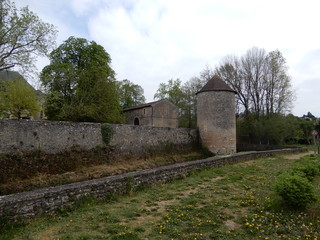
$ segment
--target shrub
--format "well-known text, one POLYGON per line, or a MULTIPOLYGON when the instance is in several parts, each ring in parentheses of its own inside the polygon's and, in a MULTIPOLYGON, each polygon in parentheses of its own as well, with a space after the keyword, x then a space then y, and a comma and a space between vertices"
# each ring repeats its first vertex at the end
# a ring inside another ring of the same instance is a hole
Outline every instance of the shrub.
POLYGON ((102 124, 101 129, 102 138, 105 144, 107 145, 109 144, 111 140, 113 135, 114 135, 114 131, 111 125, 107 124, 102 124))
POLYGON ((311 182, 308 181, 308 179, 297 174, 284 173, 279 175, 275 183, 275 189, 276 191, 290 207, 301 208, 305 208, 309 204, 316 201, 316 196, 314 188, 311 182))
POLYGON ((318 164, 314 161, 308 160, 302 160, 304 161, 300 161, 295 164, 292 169, 294 170, 292 171, 298 171, 303 172, 310 182, 311 181, 313 180, 315 176, 319 175, 320 171, 318 164))

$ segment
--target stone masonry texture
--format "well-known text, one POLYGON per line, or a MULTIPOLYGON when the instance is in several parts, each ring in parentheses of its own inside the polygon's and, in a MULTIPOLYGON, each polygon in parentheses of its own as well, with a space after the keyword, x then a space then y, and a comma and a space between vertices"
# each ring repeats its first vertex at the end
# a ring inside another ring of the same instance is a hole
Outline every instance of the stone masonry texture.
MULTIPOLYGON (((101 131, 101 123, 77 123, 73 122, 18 120, 14 120, 0 119, 0 153, 6 153, 33 150, 40 150, 49 153, 56 153, 67 150, 75 146, 79 147, 86 150, 99 146, 103 146, 101 131)), ((160 150, 169 145, 182 148, 191 147, 194 143, 198 141, 198 134, 196 130, 190 129, 161 127, 139 126, 120 124, 110 124, 114 130, 114 134, 111 140, 110 145, 118 155, 137 154, 141 154, 148 151, 153 151, 160 150)))
POLYGON ((90 196, 101 198, 105 197, 111 194, 121 194, 126 192, 130 186, 133 190, 139 186, 152 184, 163 183, 169 180, 184 176, 192 170, 204 168, 216 167, 225 164, 229 164, 265 156, 269 156, 275 154, 281 154, 307 151, 307 149, 301 148, 294 148, 290 149, 285 149, 246 153, 242 153, 229 156, 208 158, 203 160, 193 161, 146 170, 137 171, 116 176, 112 176, 103 178, 54 187, 46 188, 28 192, 23 192, 16 194, 0 196, 0 217, 4 217, 11 219, 29 218, 41 214, 53 212, 64 207, 72 205, 78 200, 85 197, 90 196))
POLYGON ((202 145, 206 146, 210 151, 216 154, 231 154, 236 152, 236 130, 235 107, 235 93, 228 91, 209 91, 207 92, 202 92, 198 93, 197 98, 197 124, 199 129, 199 133, 202 145))

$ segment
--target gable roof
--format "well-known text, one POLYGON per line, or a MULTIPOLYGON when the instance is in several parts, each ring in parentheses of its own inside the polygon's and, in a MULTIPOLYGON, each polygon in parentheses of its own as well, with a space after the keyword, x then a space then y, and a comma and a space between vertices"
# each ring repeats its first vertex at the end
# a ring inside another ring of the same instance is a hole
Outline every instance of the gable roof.
POLYGON ((123 112, 125 112, 129 111, 143 108, 148 107, 150 107, 162 101, 165 101, 173 105, 169 100, 165 99, 160 99, 162 100, 159 100, 143 104, 138 105, 136 106, 124 109, 123 112))
POLYGON ((197 94, 202 92, 215 91, 225 91, 234 92, 236 94, 237 92, 229 87, 218 75, 214 75, 207 83, 197 94))
POLYGON ((127 108, 122 111, 126 112, 124 111, 129 111, 137 109, 146 108, 144 107, 149 107, 153 104, 157 102, 162 101, 160 100, 156 101, 143 104, 138 105, 133 107, 127 108))

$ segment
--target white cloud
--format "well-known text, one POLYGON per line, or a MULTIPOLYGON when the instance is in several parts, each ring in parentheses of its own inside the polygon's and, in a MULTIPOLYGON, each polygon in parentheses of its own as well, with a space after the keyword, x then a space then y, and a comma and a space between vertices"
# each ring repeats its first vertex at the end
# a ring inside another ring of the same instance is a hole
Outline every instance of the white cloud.
POLYGON ((60 32, 58 40, 59 44, 70 35, 80 36, 96 42, 104 46, 107 52, 111 55, 113 67, 117 73, 119 80, 126 78, 144 87, 147 100, 151 101, 153 96, 161 82, 165 82, 171 78, 180 78, 185 82, 202 70, 206 64, 215 66, 222 57, 231 54, 242 55, 250 48, 254 46, 264 48, 268 51, 279 49, 287 60, 293 84, 297 90, 298 98, 294 113, 300 116, 308 110, 320 117, 320 105, 310 103, 312 97, 316 96, 315 89, 320 89, 320 83, 314 79, 320 78, 319 67, 319 50, 320 34, 318 30, 320 2, 316 0, 301 1, 295 0, 270 0, 266 1, 246 0, 151 0, 73 0, 69 1, 61 0, 50 1, 36 0, 17 0, 21 5, 28 4, 41 18, 58 26, 60 32), (312 82, 314 86, 309 86, 308 79, 312 82), (313 109, 304 109, 308 106, 313 109))

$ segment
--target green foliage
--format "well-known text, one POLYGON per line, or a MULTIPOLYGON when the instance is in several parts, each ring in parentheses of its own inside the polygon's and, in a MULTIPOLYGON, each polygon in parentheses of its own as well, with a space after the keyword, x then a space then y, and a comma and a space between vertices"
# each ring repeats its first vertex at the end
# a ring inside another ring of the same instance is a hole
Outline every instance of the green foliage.
POLYGON ((55 120, 84 121, 101 122, 122 122, 123 118, 121 114, 121 110, 116 93, 116 83, 114 79, 115 74, 113 70, 110 66, 111 58, 104 48, 93 41, 89 42, 86 39, 71 37, 50 54, 50 64, 43 69, 40 77, 42 84, 47 92, 45 110, 49 120, 55 120))
MULTIPOLYGON (((84 239, 139 239, 173 239, 177 240, 194 239, 202 240, 209 239, 319 239, 320 233, 320 209, 318 204, 313 204, 309 208, 301 210, 284 208, 279 209, 279 205, 275 206, 274 195, 270 187, 278 170, 286 169, 293 164, 293 160, 275 156, 271 161, 269 157, 220 167, 193 172, 182 180, 175 180, 165 184, 150 185, 130 195, 118 196, 110 201, 84 202, 82 206, 63 216, 50 215, 50 217, 40 217, 27 222, 25 227, 8 228, 0 229, 0 238, 7 235, 9 239, 40 239, 44 236, 50 239, 84 239)), ((316 178, 316 185, 320 179, 316 178)))
POLYGON ((46 115, 49 120, 59 120, 63 119, 64 118, 62 117, 67 115, 67 113, 65 113, 66 109, 66 106, 64 106, 64 99, 62 95, 55 91, 51 92, 49 92, 46 96, 45 101, 46 99, 45 105, 45 109, 46 115))
POLYGON ((275 189, 278 194, 282 197, 286 204, 292 207, 299 208, 304 208, 308 205, 316 201, 317 197, 312 183, 308 181, 308 179, 297 174, 292 174, 284 173, 279 175, 275 183, 275 189))
POLYGON ((132 233, 119 233, 121 234, 112 237, 111 240, 141 240, 141 238, 139 238, 136 234, 132 233))
POLYGON ((1 16, 0 41, 0 71, 1 71, 15 67, 19 67, 23 70, 29 72, 36 68, 34 64, 37 55, 45 56, 55 44, 56 32, 55 28, 52 24, 45 23, 36 15, 26 7, 19 9, 16 8, 14 3, 9 0, 2 0, 0 12, 1 16))
POLYGON ((12 116, 19 119, 23 116, 27 116, 29 117, 35 114, 40 111, 40 107, 37 102, 37 95, 34 89, 33 89, 24 81, 20 79, 14 80, 8 80, 2 83, 2 87, 0 87, 0 115, 5 115, 12 116))
POLYGON ((179 107, 179 127, 196 128, 196 93, 202 88, 205 83, 201 79, 197 78, 193 78, 186 82, 183 86, 180 79, 173 80, 173 79, 169 80, 167 84, 165 83, 161 83, 154 97, 156 99, 161 99, 166 98, 174 104, 179 107))
POLYGON ((298 172, 302 172, 309 181, 311 181, 315 178, 314 177, 320 174, 320 162, 319 160, 303 159, 296 162, 295 163, 292 168, 293 171, 298 172))
POLYGON ((154 96, 154 99, 167 99, 180 108, 183 101, 184 94, 181 88, 181 80, 179 79, 175 79, 177 80, 170 79, 167 84, 163 83, 160 84, 159 88, 154 96))
POLYGON ((109 124, 102 124, 101 126, 101 130, 102 138, 105 144, 108 145, 110 142, 114 134, 114 131, 111 125, 109 124))
POLYGON ((299 126, 300 119, 292 115, 285 116, 280 114, 264 115, 258 117, 254 114, 248 114, 237 117, 237 135, 240 137, 245 137, 249 143, 260 144, 271 144, 275 145, 284 144, 287 142, 296 143, 301 139, 301 130, 299 126))
POLYGON ((311 144, 312 142, 312 138, 311 134, 310 134, 312 130, 317 129, 317 126, 319 126, 316 119, 309 111, 307 115, 303 115, 303 117, 299 119, 299 127, 300 133, 298 137, 300 140, 302 144, 311 144))
POLYGON ((314 178, 316 176, 320 174, 320 164, 319 157, 312 155, 305 157, 300 159, 294 162, 290 169, 281 172, 277 179, 276 178, 275 188, 277 192, 284 200, 287 204, 293 207, 304 208, 309 204, 313 202, 317 199, 315 191, 313 186, 311 182, 314 178))
POLYGON ((123 109, 132 107, 141 104, 145 103, 145 98, 143 95, 143 91, 142 87, 129 81, 130 80, 125 79, 125 80, 117 82, 116 84, 117 88, 117 93, 120 103, 120 105, 123 109))

